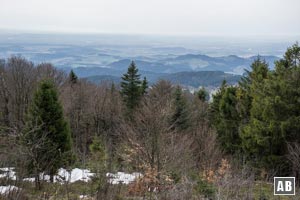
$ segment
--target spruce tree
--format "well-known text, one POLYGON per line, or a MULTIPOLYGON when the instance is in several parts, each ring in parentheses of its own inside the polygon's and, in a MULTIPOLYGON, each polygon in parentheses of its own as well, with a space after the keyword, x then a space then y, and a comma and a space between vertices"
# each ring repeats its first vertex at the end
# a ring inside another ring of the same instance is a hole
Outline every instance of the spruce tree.
POLYGON ((143 95, 147 93, 148 83, 147 79, 146 78, 145 76, 144 78, 141 85, 141 94, 143 95))
POLYGON ((132 61, 128 68, 128 69, 127 73, 123 75, 121 85, 121 91, 120 91, 123 101, 125 104, 127 109, 126 113, 128 117, 130 117, 134 109, 136 108, 140 101, 142 94, 142 87, 140 79, 140 74, 138 74, 138 70, 134 61, 132 61))
POLYGON ((78 80, 78 78, 74 71, 72 69, 69 74, 69 82, 72 84, 76 84, 78 80))
POLYGON ((213 101, 210 107, 210 119, 217 132, 218 138, 221 145, 224 151, 228 153, 237 153, 240 149, 240 143, 241 143, 239 135, 239 127, 240 117, 238 112, 236 108, 237 104, 237 96, 236 98, 237 87, 225 85, 227 84, 224 81, 218 93, 213 96, 213 101))
POLYGON ((201 87, 200 89, 196 94, 199 100, 201 100, 203 102, 208 101, 209 95, 207 91, 206 91, 204 87, 201 87))
POLYGON ((34 159, 28 161, 29 172, 35 173, 37 182, 39 179, 39 174, 43 172, 49 173, 52 181, 54 175, 60 167, 67 165, 70 160, 71 141, 70 130, 68 125, 64 117, 62 107, 58 99, 58 94, 53 82, 49 80, 46 80, 41 82, 37 90, 34 95, 33 101, 30 107, 26 121, 26 126, 23 139, 24 143, 32 152, 35 155, 34 159))
POLYGON ((251 67, 251 70, 246 70, 246 72, 239 82, 239 85, 237 93, 238 103, 237 107, 241 117, 241 129, 242 129, 244 125, 248 123, 250 119, 250 112, 252 104, 253 98, 255 92, 258 92, 258 87, 259 89, 266 78, 267 78, 269 70, 268 69, 268 65, 265 60, 261 60, 260 56, 258 56, 253 62, 250 67, 251 67))
POLYGON ((174 92, 173 103, 173 112, 171 118, 171 124, 176 128, 180 130, 184 130, 188 128, 189 126, 189 118, 188 107, 187 102, 182 92, 182 91, 181 87, 177 86, 174 92))
POLYGON ((242 148, 250 160, 253 160, 262 167, 270 169, 271 168, 275 169, 275 165, 282 166, 283 162, 280 158, 280 151, 284 149, 282 145, 283 139, 284 139, 280 133, 280 128, 277 120, 279 119, 274 112, 276 110, 280 112, 280 115, 284 116, 283 112, 279 111, 282 104, 275 105, 276 94, 282 90, 277 86, 282 81, 276 80, 273 72, 269 72, 268 65, 265 61, 258 59, 252 64, 252 71, 249 76, 251 81, 249 93, 252 100, 251 103, 250 116, 248 124, 241 128, 242 148))
POLYGON ((251 105, 250 121, 248 125, 244 128, 242 133, 243 147, 246 153, 251 157, 257 158, 261 166, 267 168, 279 171, 279 173, 288 171, 284 168, 288 166, 284 157, 287 153, 287 142, 299 142, 300 140, 299 134, 300 128, 300 113, 299 109, 300 105, 299 101, 300 93, 300 84, 299 80, 300 74, 300 47, 296 44, 287 50, 283 59, 275 63, 275 71, 267 73, 266 67, 262 63, 256 70, 257 73, 252 73, 253 79, 251 85, 252 107, 251 105))
POLYGON ((241 79, 238 84, 237 93, 237 97, 238 101, 237 105, 237 109, 239 113, 241 118, 241 122, 240 126, 243 126, 249 122, 252 98, 250 94, 250 83, 251 85, 250 71, 246 70, 246 72, 241 78, 241 79))

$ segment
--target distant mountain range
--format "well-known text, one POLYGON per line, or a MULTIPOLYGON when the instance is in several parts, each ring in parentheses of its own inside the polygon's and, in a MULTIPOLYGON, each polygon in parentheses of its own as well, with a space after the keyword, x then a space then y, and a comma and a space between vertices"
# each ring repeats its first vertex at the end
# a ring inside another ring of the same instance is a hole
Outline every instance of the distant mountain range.
MULTIPOLYGON (((187 54, 169 58, 163 58, 158 60, 152 61, 148 61, 136 59, 133 58, 140 70, 149 71, 158 73, 172 73, 186 71, 222 71, 237 74, 242 74, 245 69, 249 69, 250 65, 257 56, 254 56, 246 58, 239 57, 234 55, 219 57, 211 57, 206 55, 196 54, 187 54)), ((115 62, 110 63, 108 66, 113 69, 123 70, 126 69, 131 60, 129 59, 122 59, 115 62)), ((261 56, 261 59, 265 59, 270 65, 270 69, 274 67, 274 61, 278 60, 279 58, 275 56, 261 56)))
MULTIPOLYGON (((95 83, 99 83, 103 81, 112 81, 117 83, 121 81, 121 77, 126 71, 131 61, 134 60, 142 77, 146 76, 150 83, 154 83, 160 79, 164 79, 169 80, 175 84, 179 84, 187 86, 197 87, 202 86, 219 86, 224 79, 231 84, 236 84, 246 69, 250 69, 250 64, 258 57, 254 56, 246 58, 233 55, 220 57, 211 57, 206 55, 196 54, 187 54, 185 55, 161 57, 154 59, 147 57, 139 57, 139 59, 131 58, 122 59, 110 63, 105 66, 99 67, 78 67, 73 69, 77 75, 95 83)), ((278 60, 279 58, 275 56, 261 56, 261 59, 266 60, 270 65, 270 69, 274 68, 274 61, 278 60)), ((64 70, 68 71, 72 68, 64 68, 64 70)))
MULTIPOLYGON (((140 71, 144 71, 148 73, 174 73, 186 71, 221 71, 230 73, 235 74, 243 74, 246 69, 250 69, 251 64, 257 56, 248 57, 248 58, 239 57, 234 55, 219 57, 211 57, 206 55, 194 54, 188 54, 172 57, 164 57, 155 59, 139 57, 139 59, 131 58, 120 59, 116 61, 111 62, 105 65, 89 65, 85 67, 79 67, 73 68, 80 77, 84 77, 98 75, 110 75, 119 76, 126 72, 127 68, 132 60, 134 60, 138 67, 140 71)), ((266 60, 269 64, 271 69, 275 68, 274 67, 274 61, 278 60, 279 58, 275 56, 261 56, 261 60, 262 59, 266 60)), ((66 70, 69 70, 73 67, 61 67, 66 70)))
MULTIPOLYGON (((13 55, 20 55, 36 63, 49 62, 58 68, 69 72, 72 68, 78 76, 94 82, 100 82, 104 80, 119 82, 121 76, 126 72, 131 60, 135 61, 142 77, 146 76, 149 81, 153 83, 160 79, 168 79, 175 83, 184 84, 190 86, 197 87, 200 85, 215 84, 219 83, 225 78, 235 83, 239 76, 243 74, 245 69, 249 69, 252 62, 258 56, 253 56, 249 57, 233 55, 225 56, 210 56, 206 55, 199 50, 173 46, 149 45, 118 45, 86 43, 76 44, 63 44, 60 42, 49 43, 37 42, 33 44, 24 39, 22 43, 8 40, 0 35, 0 39, 5 40, 0 45, 0 58, 7 58, 13 55), (208 71, 218 71, 213 73, 208 71)), ((279 59, 279 57, 273 56, 261 56, 261 59, 265 59, 269 64, 272 70, 274 67, 274 61, 279 59)), ((209 47, 209 52, 219 52, 220 49, 216 50, 212 47, 209 47)), ((239 47, 240 51, 244 48, 239 47)))
MULTIPOLYGON (((166 74, 155 74, 158 76, 152 76, 147 80, 152 84, 161 79, 170 81, 174 84, 177 84, 182 85, 187 87, 191 87, 198 88, 199 86, 208 87, 208 86, 215 87, 219 87, 224 79, 225 80, 226 80, 228 84, 235 84, 239 81, 241 77, 240 75, 236 75, 225 73, 221 71, 200 71, 196 72, 182 72, 166 74)), ((114 76, 110 75, 97 75, 95 76, 90 76, 85 78, 85 79, 94 83, 98 84, 102 82, 113 82, 117 84, 121 82, 121 77, 114 76)))

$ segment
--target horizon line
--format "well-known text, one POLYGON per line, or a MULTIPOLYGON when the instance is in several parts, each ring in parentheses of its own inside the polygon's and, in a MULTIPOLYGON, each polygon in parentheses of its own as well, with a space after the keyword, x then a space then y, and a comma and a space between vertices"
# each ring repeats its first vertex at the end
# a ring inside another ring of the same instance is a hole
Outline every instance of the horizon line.
POLYGON ((57 30, 59 31, 51 30, 36 30, 32 29, 28 30, 24 29, 12 29, 0 28, 0 34, 27 34, 48 35, 46 34, 55 35, 109 35, 132 36, 142 36, 165 37, 227 37, 232 38, 230 37, 243 38, 255 38, 272 37, 276 38, 281 37, 299 37, 300 40, 300 33, 287 33, 265 34, 251 34, 253 33, 245 34, 230 34, 226 33, 222 34, 218 33, 210 33, 206 32, 200 33, 152 33, 135 32, 137 33, 129 32, 118 32, 84 31, 65 31, 57 30))

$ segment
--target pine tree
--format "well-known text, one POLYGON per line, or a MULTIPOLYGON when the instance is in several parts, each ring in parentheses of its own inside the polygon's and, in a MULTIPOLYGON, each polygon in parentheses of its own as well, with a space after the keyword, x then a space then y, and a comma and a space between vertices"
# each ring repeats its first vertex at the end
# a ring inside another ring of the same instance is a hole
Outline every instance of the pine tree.
POLYGON ((47 80, 41 82, 38 89, 34 95, 33 102, 30 108, 26 121, 26 126, 23 139, 26 146, 33 151, 32 153, 37 156, 28 161, 28 166, 32 173, 35 173, 36 181, 39 181, 39 174, 43 172, 49 173, 52 181, 54 175, 60 167, 67 165, 70 160, 71 140, 69 127, 63 116, 63 110, 58 98, 57 91, 52 81, 47 80))
POLYGON ((138 105, 140 101, 142 95, 141 91, 141 87, 140 74, 138 74, 138 70, 134 61, 132 61, 128 68, 128 69, 127 73, 123 75, 121 85, 121 95, 127 109, 126 113, 128 117, 130 117, 133 111, 138 105))
POLYGON ((173 106, 174 111, 171 117, 171 123, 174 127, 179 129, 180 130, 184 130, 188 128, 189 124, 189 116, 187 103, 182 91, 181 87, 177 86, 174 93, 173 106))

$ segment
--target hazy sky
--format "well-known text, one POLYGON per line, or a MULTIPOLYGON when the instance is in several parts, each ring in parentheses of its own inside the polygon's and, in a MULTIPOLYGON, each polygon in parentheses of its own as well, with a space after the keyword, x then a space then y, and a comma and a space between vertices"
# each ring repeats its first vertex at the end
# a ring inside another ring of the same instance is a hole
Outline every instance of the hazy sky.
POLYGON ((35 31, 68 32, 78 32, 82 33, 87 32, 113 33, 160 34, 191 35, 189 34, 213 35, 300 35, 300 0, 0 0, 0 29, 35 31))

